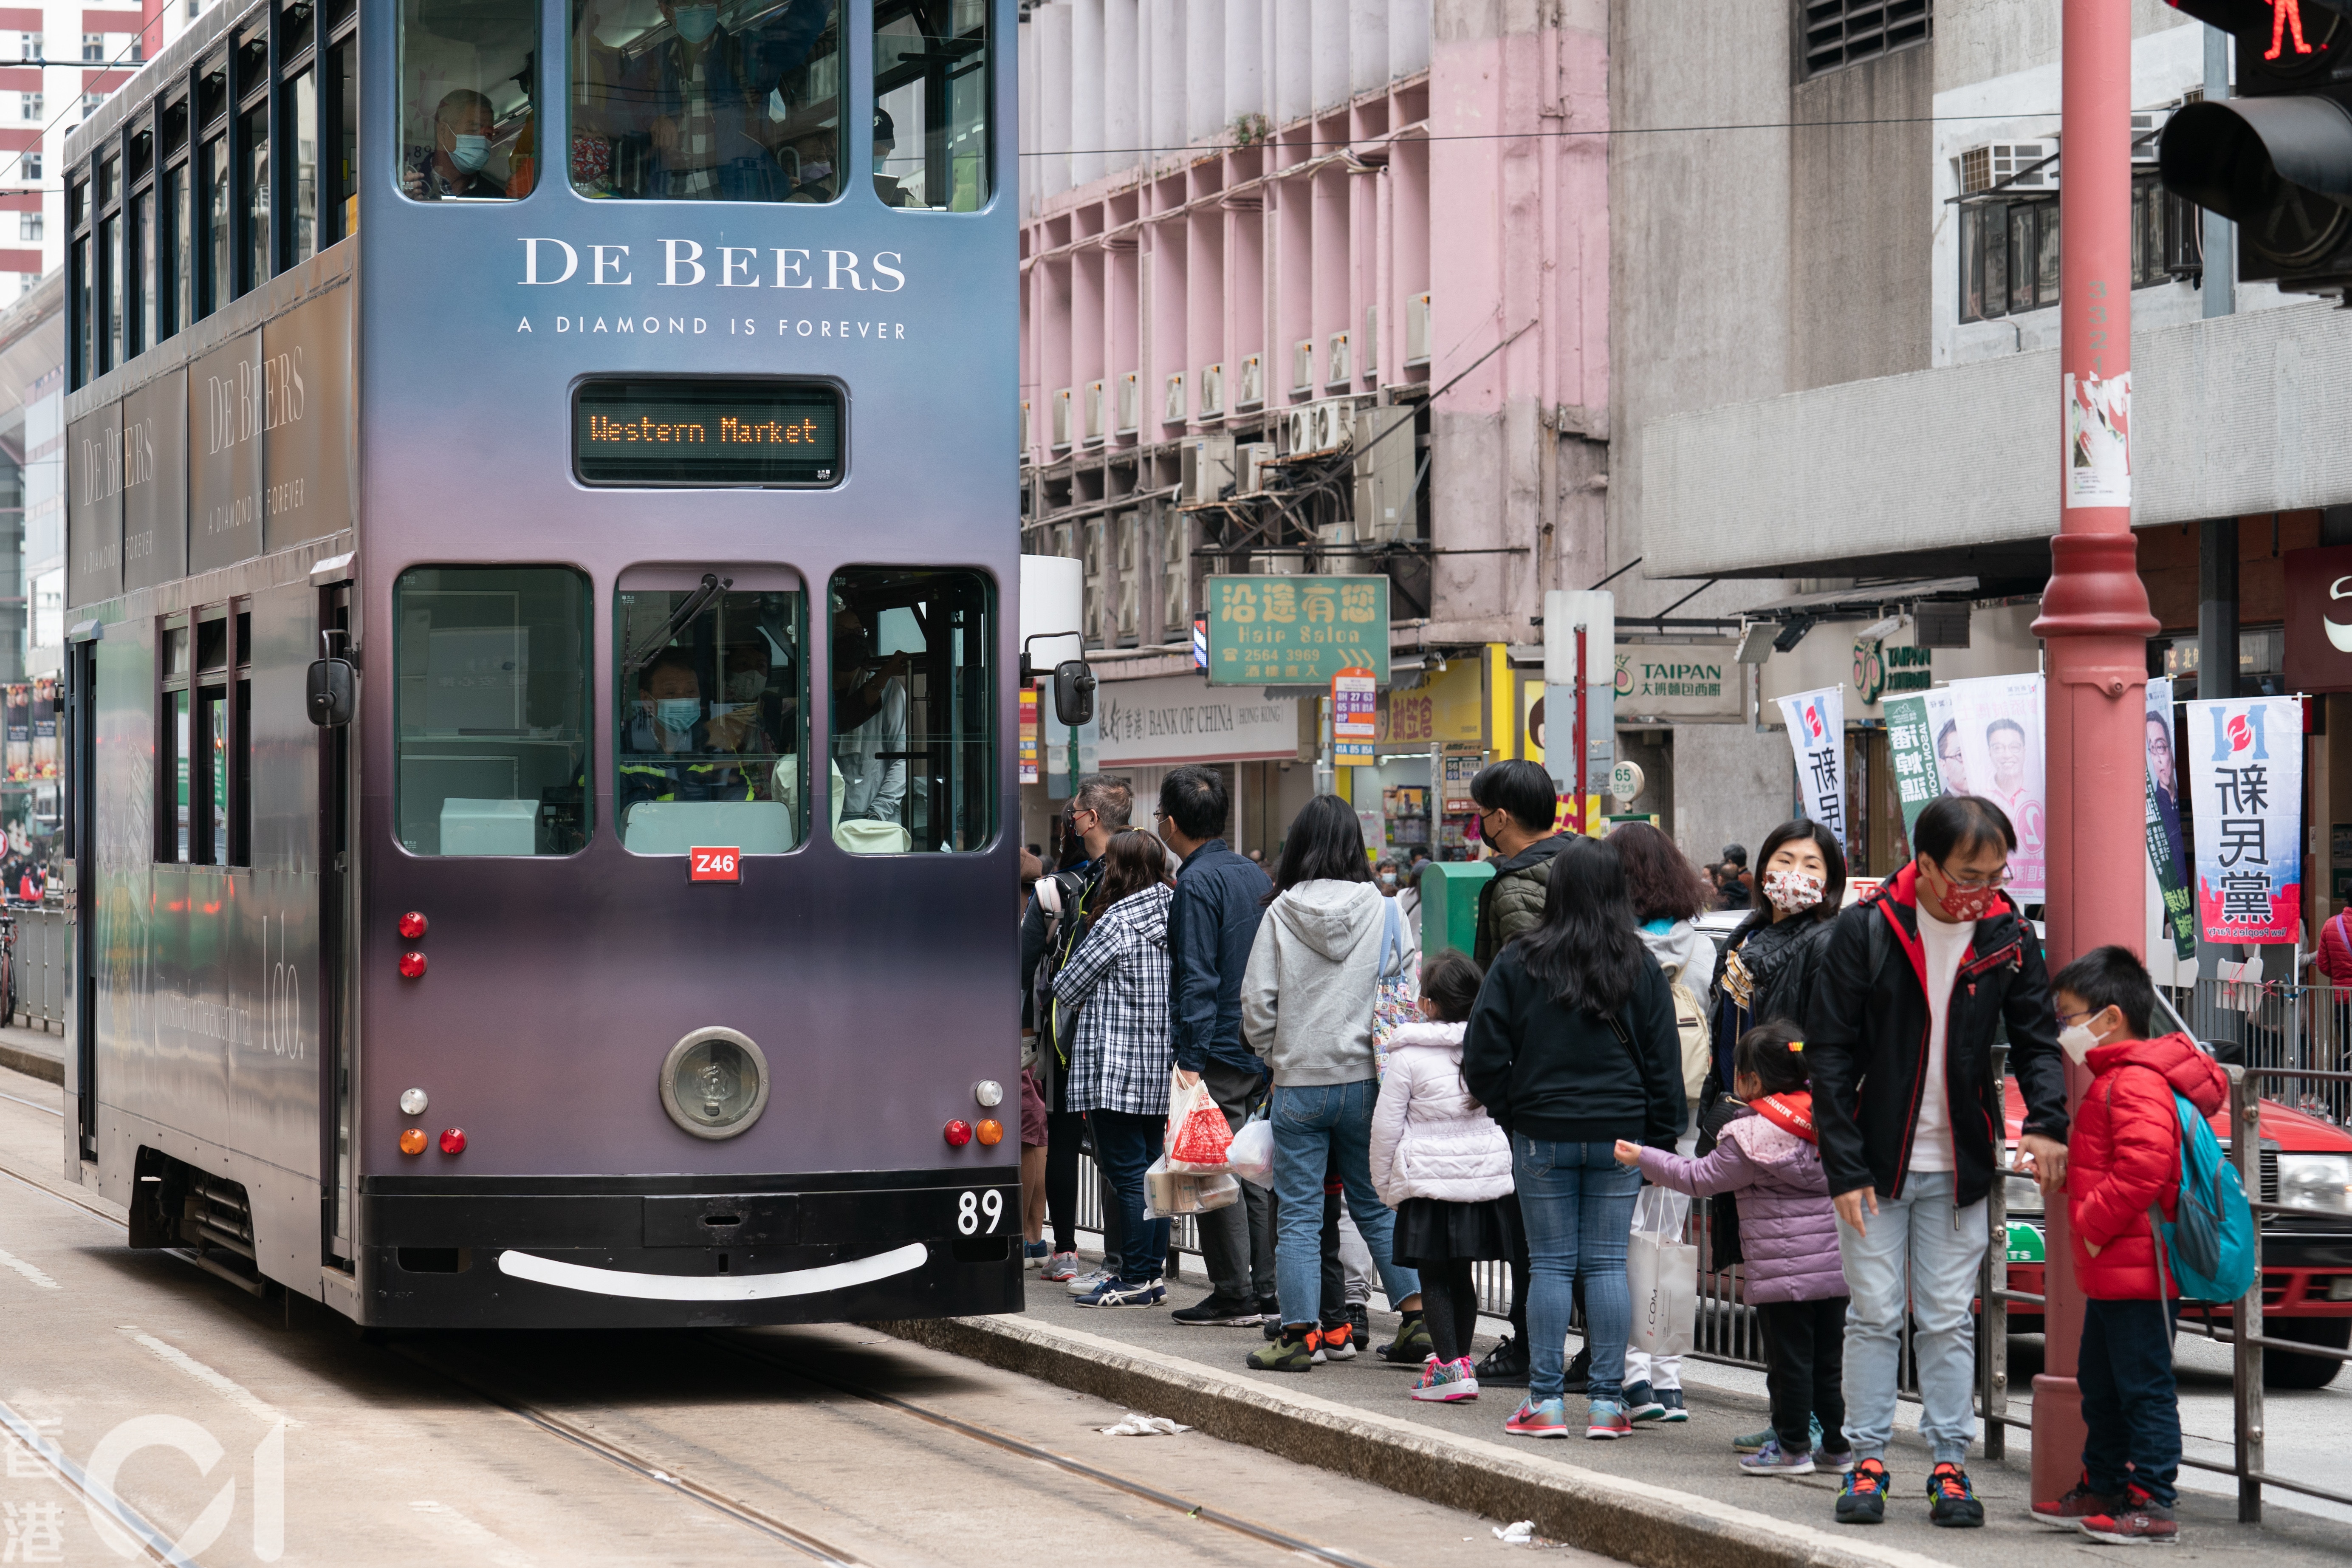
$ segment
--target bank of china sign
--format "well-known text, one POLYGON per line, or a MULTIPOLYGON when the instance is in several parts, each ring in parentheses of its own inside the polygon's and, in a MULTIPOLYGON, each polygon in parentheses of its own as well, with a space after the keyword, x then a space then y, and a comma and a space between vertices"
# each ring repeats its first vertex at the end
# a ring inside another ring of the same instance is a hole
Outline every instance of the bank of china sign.
POLYGON ((1615 654, 1615 711, 1620 719, 1736 719, 1741 716, 1743 698, 1741 668, 1734 660, 1735 644, 1620 644, 1615 654))

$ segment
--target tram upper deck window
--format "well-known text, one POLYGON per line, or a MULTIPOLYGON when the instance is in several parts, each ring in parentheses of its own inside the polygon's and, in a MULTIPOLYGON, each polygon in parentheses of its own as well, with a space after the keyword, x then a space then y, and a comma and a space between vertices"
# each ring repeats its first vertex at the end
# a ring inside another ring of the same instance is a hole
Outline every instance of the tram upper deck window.
POLYGON ((835 574, 830 592, 833 731, 829 763, 833 837, 843 847, 858 854, 977 850, 988 845, 995 831, 993 595, 989 580, 971 571, 852 568, 835 574))
POLYGON ((533 182, 533 65, 539 43, 538 9, 531 0, 404 0, 401 8, 400 187, 410 198, 425 201, 517 199, 528 194, 533 182))
POLYGON ((991 80, 987 0, 876 0, 874 54, 876 110, 873 124, 873 177, 877 194, 887 206, 912 209, 975 211, 991 196, 991 80))
POLYGON ((408 570, 396 582, 395 816, 403 847, 424 857, 569 855, 585 846, 593 809, 586 789, 591 588, 584 575, 566 567, 447 567, 408 570))
POLYGON ((569 169, 575 190, 604 198, 830 203, 842 192, 839 8, 834 0, 573 0, 569 60, 572 137, 569 169))
POLYGON ((617 807, 625 848, 641 855, 684 855, 696 847, 732 847, 746 854, 783 854, 804 837, 803 594, 796 590, 752 589, 720 570, 697 586, 674 585, 664 572, 660 587, 622 587, 615 596, 617 807))

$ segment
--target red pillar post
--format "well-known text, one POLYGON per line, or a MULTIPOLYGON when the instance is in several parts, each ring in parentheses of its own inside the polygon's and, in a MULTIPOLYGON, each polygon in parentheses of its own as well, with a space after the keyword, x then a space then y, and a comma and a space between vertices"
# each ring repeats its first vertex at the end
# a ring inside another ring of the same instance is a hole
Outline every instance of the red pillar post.
MULTIPOLYGON (((2053 543, 2053 570, 2035 629, 2047 644, 2048 946, 2053 968, 2100 944, 2145 949, 2144 703, 2147 637, 2158 629, 2137 572, 2129 510, 2130 187, 2130 0, 2064 0, 2062 41, 2062 526, 2053 543)), ((2032 1493, 2035 1500, 2059 1498, 2077 1478, 2084 1434, 2076 1373, 2083 1310, 2063 1201, 2048 1205, 2045 1275, 2047 1347, 2044 1372, 2034 1379, 2032 1493)), ((2089 1076, 2069 1067, 2069 1104, 2078 1104, 2089 1076)))

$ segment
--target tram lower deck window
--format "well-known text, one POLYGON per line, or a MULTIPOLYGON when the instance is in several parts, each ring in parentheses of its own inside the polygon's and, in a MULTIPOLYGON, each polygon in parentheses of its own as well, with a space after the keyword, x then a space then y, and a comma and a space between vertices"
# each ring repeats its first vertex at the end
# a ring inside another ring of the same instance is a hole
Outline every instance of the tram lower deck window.
POLYGON ((745 854, 781 854, 805 837, 803 595, 797 590, 755 589, 720 568, 700 584, 633 588, 625 578, 614 599, 617 809, 625 848, 637 854, 682 856, 697 847, 732 847, 745 854))
POLYGON ((395 584, 395 820, 403 847, 424 857, 570 855, 584 847, 592 826, 592 803, 586 787, 591 595, 586 577, 566 567, 437 567, 406 571, 395 584))
POLYGON ((996 813, 993 591, 989 580, 974 572, 879 567, 845 569, 835 575, 830 588, 832 739, 828 761, 833 837, 851 853, 961 852, 983 849, 994 836, 996 813))

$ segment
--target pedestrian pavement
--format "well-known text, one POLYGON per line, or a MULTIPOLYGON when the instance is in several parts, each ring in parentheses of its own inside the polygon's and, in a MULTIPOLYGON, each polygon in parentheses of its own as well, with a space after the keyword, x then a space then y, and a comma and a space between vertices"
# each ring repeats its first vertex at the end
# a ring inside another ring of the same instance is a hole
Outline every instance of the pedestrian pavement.
POLYGON ((0 1066, 52 1083, 62 1083, 66 1043, 63 1036, 35 1029, 8 1026, 0 1027, 0 1066))
MULTIPOLYGON (((1886 1523, 1874 1529, 1834 1524, 1835 1477, 1755 1478, 1737 1470, 1733 1437, 1769 1424, 1760 1373, 1686 1362, 1687 1423, 1647 1424, 1618 1442, 1525 1440, 1501 1430, 1521 1391, 1495 1389, 1462 1405, 1424 1404, 1408 1398, 1413 1370, 1384 1363, 1368 1348, 1349 1363, 1328 1363, 1305 1374, 1251 1372, 1244 1359, 1262 1340, 1258 1328, 1196 1328, 1175 1324, 1167 1312, 1207 1293, 1196 1276, 1176 1282, 1165 1309, 1140 1310, 1079 1308, 1066 1288, 1029 1274, 1025 1315, 958 1321, 963 1340, 940 1342, 1046 1377, 1100 1382, 1116 1348, 1131 1352, 1139 1369, 1132 1392, 1180 1388, 1194 1420, 1204 1398, 1249 1407, 1228 1435, 1242 1436, 1255 1423, 1275 1447, 1285 1407, 1345 1425, 1352 1413, 1369 1420, 1364 1437, 1339 1451, 1338 1467, 1377 1479, 1381 1464, 1366 1451, 1391 1435, 1421 1454, 1444 1450, 1500 1465, 1559 1467, 1618 1482, 1615 1500, 1649 1494, 1659 1519, 1721 1535, 1771 1520, 1811 1544, 1798 1560, 1840 1557, 2011 1568, 2021 1553, 2040 1562, 2114 1550, 2030 1522, 2027 1434, 2012 1430, 2004 1463, 1976 1458, 1969 1469, 1989 1516, 1981 1531, 1941 1531, 1927 1524, 1925 1484, 1930 1458, 1916 1435, 1916 1405, 1903 1405, 1888 1463, 1894 1478, 1886 1523), (976 1333, 1008 1341, 1000 1354, 971 1338, 976 1333)), ((2273 1564, 2340 1564, 2352 1555, 2352 1523, 2295 1510, 2273 1490, 2263 1526, 2239 1525, 2232 1498, 2183 1491, 2181 1558, 2261 1553, 2273 1564)), ((1406 1459, 1397 1484, 1408 1490, 1426 1485, 1428 1464, 1406 1459)), ((1374 1310, 1372 1342, 1387 1343, 1399 1320, 1374 1310)), ((1682 1561, 1710 1561, 1717 1553, 1686 1542, 1682 1561)), ((1623 1555, 1663 1561, 1648 1545, 1623 1555)), ((901 1325, 903 1331, 923 1339, 923 1325, 901 1325)))

